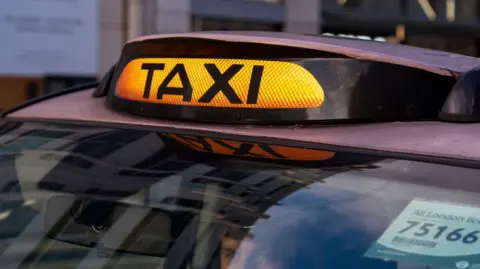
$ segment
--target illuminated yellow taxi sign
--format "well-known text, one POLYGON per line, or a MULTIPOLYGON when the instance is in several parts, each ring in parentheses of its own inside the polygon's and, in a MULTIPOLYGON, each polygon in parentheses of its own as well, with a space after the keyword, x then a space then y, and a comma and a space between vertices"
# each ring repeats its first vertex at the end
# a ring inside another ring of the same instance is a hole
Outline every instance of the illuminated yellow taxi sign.
POLYGON ((322 161, 331 159, 335 154, 334 152, 301 148, 264 144, 251 143, 229 140, 215 139, 197 136, 175 135, 167 135, 170 137, 180 142, 186 146, 192 149, 203 152, 235 156, 261 158, 281 160, 302 161, 322 161))
POLYGON ((299 65, 290 62, 255 60, 217 59, 163 58, 142 58, 133 60, 126 65, 117 81, 115 92, 116 96, 124 99, 144 102, 175 105, 244 108, 309 108, 318 107, 323 103, 324 93, 321 86, 311 73, 299 65))

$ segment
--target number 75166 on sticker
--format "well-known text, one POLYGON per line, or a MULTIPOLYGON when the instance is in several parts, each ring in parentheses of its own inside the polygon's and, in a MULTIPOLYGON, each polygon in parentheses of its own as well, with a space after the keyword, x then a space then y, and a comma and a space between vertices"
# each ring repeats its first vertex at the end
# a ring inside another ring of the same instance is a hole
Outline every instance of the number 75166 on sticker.
POLYGON ((379 238, 370 248, 365 255, 371 257, 395 260, 407 260, 455 268, 455 264, 468 260, 480 262, 480 208, 471 206, 440 202, 423 201, 416 199, 410 202, 379 238))

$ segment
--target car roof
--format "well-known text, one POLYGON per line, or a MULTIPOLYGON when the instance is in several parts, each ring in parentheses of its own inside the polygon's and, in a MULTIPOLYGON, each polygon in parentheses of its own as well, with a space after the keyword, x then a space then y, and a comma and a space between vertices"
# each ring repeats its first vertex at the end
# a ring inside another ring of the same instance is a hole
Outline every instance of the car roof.
POLYGON ((229 125, 223 124, 197 123, 181 121, 170 121, 140 117, 112 110, 107 105, 104 98, 92 98, 93 87, 85 90, 68 93, 17 109, 6 115, 6 120, 62 123, 81 123, 98 126, 154 130, 185 134, 193 134, 204 133, 210 136, 226 139, 237 139, 250 142, 265 141, 282 145, 297 145, 303 147, 331 150, 338 146, 349 148, 349 152, 372 153, 379 151, 390 153, 411 154, 469 161, 480 161, 480 140, 477 135, 480 131, 480 124, 459 124, 433 121, 376 123, 366 124, 289 126, 229 125))
POLYGON ((468 56, 446 52, 384 42, 370 41, 347 38, 343 38, 327 36, 315 36, 294 34, 290 33, 274 32, 236 31, 208 32, 181 33, 164 34, 143 36, 132 40, 127 43, 133 43, 156 39, 187 38, 248 43, 278 45, 325 51, 344 55, 356 59, 368 60, 389 63, 421 69, 441 75, 457 77, 461 74, 479 65, 480 65, 480 59, 468 56))
MULTIPOLYGON (((141 129, 191 134, 204 133, 214 137, 229 139, 236 137, 240 140, 258 143, 263 141, 280 145, 296 145, 300 147, 337 151, 341 146, 348 152, 374 154, 380 150, 383 154, 408 154, 414 156, 422 156, 478 162, 480 158, 480 141, 475 134, 480 130, 480 123, 458 124, 436 121, 393 122, 362 124, 326 124, 286 126, 282 125, 234 125, 185 121, 172 121, 135 116, 111 108, 105 98, 93 98, 92 94, 98 85, 90 85, 48 96, 28 103, 7 112, 3 117, 7 120, 24 121, 82 123, 94 126, 141 129)), ((195 32, 191 33, 165 34, 140 37, 129 42, 125 46, 152 40, 159 42, 184 38, 246 43, 265 44, 309 49, 345 55, 352 58, 412 67, 444 76, 456 77, 466 74, 480 63, 479 59, 461 55, 388 43, 324 36, 312 36, 284 33, 262 32, 195 32)), ((124 49, 121 56, 128 59, 128 50, 124 49)))

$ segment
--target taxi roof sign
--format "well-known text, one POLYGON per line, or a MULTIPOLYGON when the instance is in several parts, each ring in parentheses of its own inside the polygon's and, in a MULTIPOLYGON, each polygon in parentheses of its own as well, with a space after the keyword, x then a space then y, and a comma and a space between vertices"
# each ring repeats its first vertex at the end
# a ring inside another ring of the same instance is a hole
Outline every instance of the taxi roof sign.
MULTIPOLYGON (((316 50, 311 46, 301 46, 293 41, 274 39, 269 44, 264 37, 252 35, 254 41, 246 42, 245 33, 236 35, 230 33, 226 34, 235 41, 213 39, 211 34, 196 33, 189 35, 171 35, 138 39, 126 44, 114 69, 104 80, 110 80, 94 96, 101 96, 100 92, 108 93, 107 103, 114 109, 141 116, 175 120, 207 121, 221 123, 295 123, 311 121, 321 122, 362 120, 375 121, 434 118, 441 108, 451 88, 455 82, 455 78, 415 68, 383 62, 350 58, 335 51, 316 50)), ((296 35, 299 40, 314 38, 296 35)))
POLYGON ((228 59, 188 58, 139 58, 131 61, 124 67, 116 83, 115 96, 128 100, 143 102, 174 105, 245 108, 305 108, 320 107, 324 99, 324 95, 322 87, 312 74, 302 67, 294 63, 279 61, 228 59))

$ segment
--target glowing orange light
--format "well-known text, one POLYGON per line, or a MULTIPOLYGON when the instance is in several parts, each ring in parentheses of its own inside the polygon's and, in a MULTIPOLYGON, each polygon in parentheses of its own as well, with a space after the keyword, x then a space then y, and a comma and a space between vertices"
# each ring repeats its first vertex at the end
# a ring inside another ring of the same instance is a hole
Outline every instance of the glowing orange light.
POLYGON ((116 84, 115 96, 125 99, 144 102, 163 104, 197 106, 243 108, 309 108, 318 107, 324 102, 324 93, 321 86, 311 73, 301 66, 290 62, 255 60, 221 59, 159 58, 142 58, 133 60, 125 66, 116 84), (154 70, 145 68, 153 65, 158 67, 154 70), (177 94, 183 92, 189 92, 189 96, 177 94), (148 79, 150 73, 150 84, 148 79))

